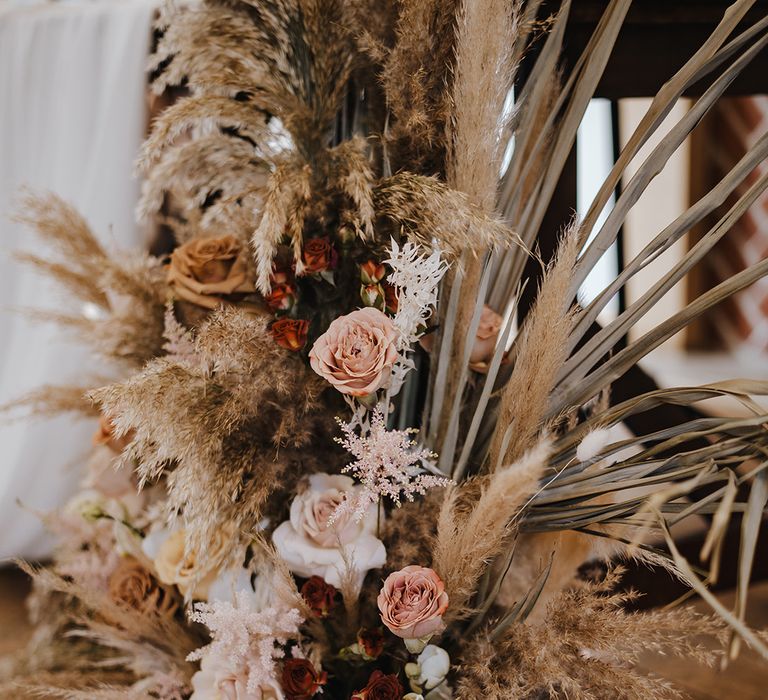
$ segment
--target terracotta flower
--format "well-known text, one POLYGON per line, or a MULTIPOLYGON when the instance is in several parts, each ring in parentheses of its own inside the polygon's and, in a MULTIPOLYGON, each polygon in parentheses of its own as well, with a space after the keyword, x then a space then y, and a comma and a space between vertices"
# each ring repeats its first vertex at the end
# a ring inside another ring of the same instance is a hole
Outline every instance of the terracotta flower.
POLYGON ((325 582, 323 578, 319 576, 312 576, 302 586, 300 592, 304 600, 315 615, 322 618, 327 617, 334 608, 336 603, 335 599, 338 592, 335 587, 325 582))
POLYGON ((134 436, 134 431, 131 431, 125 435, 119 438, 114 435, 115 426, 111 418, 101 413, 98 427, 93 436, 92 441, 94 445, 105 445, 117 453, 121 453, 126 446, 131 442, 134 436))
POLYGON ((422 640, 444 630, 442 615, 446 610, 449 602, 444 583, 434 570, 416 565, 410 565, 399 571, 390 574, 385 581, 377 599, 382 621, 392 633, 406 640, 422 640))
POLYGON ((226 301, 226 297, 234 293, 249 293, 254 291, 254 286, 247 278, 247 268, 245 260, 245 254, 239 241, 232 235, 220 237, 195 238, 173 250, 167 272, 167 279, 175 294, 179 298, 209 309, 217 308, 226 301))
POLYGON ((270 331, 276 343, 282 347, 294 352, 300 351, 304 346, 306 342, 309 325, 308 320, 285 318, 281 318, 274 321, 270 326, 270 331))
POLYGON ((149 614, 155 613, 163 617, 172 617, 178 609, 178 602, 173 593, 160 584, 137 560, 130 557, 125 557, 109 577, 108 586, 109 594, 113 601, 121 605, 149 614))
POLYGON ((350 700, 401 700, 404 690, 396 675, 385 675, 381 670, 376 670, 370 677, 365 688, 354 693, 350 700))
POLYGON ((285 661, 282 672, 281 684, 287 700, 308 700, 316 694, 327 681, 327 674, 323 672, 318 673, 310 661, 298 658, 292 658, 285 661))
POLYGON ((324 272, 335 267, 337 255, 328 237, 319 237, 306 240, 304 246, 302 254, 303 270, 304 274, 315 274, 324 272))
POLYGON ((357 634, 357 643, 366 658, 372 660, 378 658, 384 650, 384 634, 382 628, 361 628, 357 634))
POLYGON ((324 378, 342 393, 360 397, 372 394, 387 383, 391 369, 398 356, 396 345, 398 334, 391 319, 376 308, 364 308, 338 318, 331 323, 326 333, 318 338, 310 352, 310 363, 314 371, 324 378))
POLYGON ((290 275, 285 272, 274 272, 271 277, 272 286, 270 292, 264 297, 267 304, 272 310, 285 312, 289 311, 295 304, 297 300, 297 289, 290 275))

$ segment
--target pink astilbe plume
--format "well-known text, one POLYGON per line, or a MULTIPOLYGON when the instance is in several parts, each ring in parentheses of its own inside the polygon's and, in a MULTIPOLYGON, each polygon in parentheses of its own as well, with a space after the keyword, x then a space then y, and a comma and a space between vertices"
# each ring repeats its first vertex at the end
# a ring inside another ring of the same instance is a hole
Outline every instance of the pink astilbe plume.
POLYGON ((336 509, 331 518, 332 522, 345 512, 352 512, 357 522, 364 517, 369 506, 386 496, 399 508, 402 497, 413 502, 415 495, 424 495, 429 488, 444 487, 453 483, 449 479, 423 473, 424 468, 437 457, 426 448, 417 449, 410 435, 415 431, 387 430, 384 411, 378 406, 372 413, 369 431, 362 427, 360 434, 355 431, 355 423, 339 422, 345 437, 335 439, 357 459, 341 469, 343 473, 348 473, 359 480, 363 487, 358 493, 342 502, 336 509))
POLYGON ((234 604, 227 601, 215 600, 211 603, 196 603, 189 620, 207 625, 213 638, 210 644, 191 653, 188 657, 188 661, 196 661, 210 655, 226 659, 231 666, 245 668, 247 676, 247 691, 254 694, 260 687, 274 684, 276 676, 275 669, 275 660, 284 657, 285 653, 281 646, 298 637, 303 618, 297 609, 278 604, 258 610, 252 603, 254 595, 245 591, 237 591, 234 604))

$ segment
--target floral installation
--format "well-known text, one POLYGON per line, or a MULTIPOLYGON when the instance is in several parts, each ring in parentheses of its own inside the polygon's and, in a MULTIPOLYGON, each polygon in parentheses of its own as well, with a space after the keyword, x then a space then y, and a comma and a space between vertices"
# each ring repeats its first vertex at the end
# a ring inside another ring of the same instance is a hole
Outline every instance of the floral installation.
MULTIPOLYGON (((628 3, 611 2, 579 72, 565 81, 557 61, 571 3, 550 17, 541 3, 353 0, 204 0, 162 7, 150 69, 154 91, 177 97, 156 119, 138 162, 143 178, 140 215, 166 225, 175 240, 169 256, 107 251, 75 210, 54 195, 27 198, 22 216, 51 252, 23 254, 23 260, 53 277, 75 300, 54 317, 112 365, 114 380, 42 389, 17 402, 35 413, 77 412, 96 430, 79 494, 45 521, 61 542, 50 566, 31 568, 36 629, 31 650, 3 666, 0 693, 85 699, 234 700, 483 700, 666 698, 675 690, 637 663, 644 653, 660 651, 713 665, 747 645, 768 659, 765 636, 746 625, 744 576, 754 560, 755 539, 744 535, 737 606, 708 615, 682 605, 633 613, 636 594, 621 587, 626 560, 671 574, 710 601, 708 582, 716 578, 729 523, 756 533, 765 506, 768 417, 750 395, 766 392, 764 384, 741 381, 652 390, 619 402, 610 390, 636 362, 703 310, 768 273, 762 260, 642 337, 616 344, 723 232, 716 226, 645 298, 602 329, 595 320, 622 284, 711 211, 709 197, 664 231, 590 304, 576 298, 584 277, 613 242, 641 177, 599 228, 596 221, 617 181, 608 180, 583 222, 564 221, 553 255, 538 260, 536 239, 588 96, 593 92, 628 3), (663 405, 694 407, 722 395, 736 399, 751 415, 699 418, 618 439, 614 430, 663 405), (699 514, 712 519, 704 560, 691 565, 677 549, 670 525, 699 514), (523 60, 532 61, 535 83, 521 84, 523 60)), ((658 100, 721 68, 734 77, 759 34, 750 30, 725 43, 741 15, 728 12, 712 40, 658 100)), ((659 172, 674 138, 670 135, 637 172, 659 172)), ((627 163, 658 125, 654 116, 628 145, 627 163)), ((724 180, 723 193, 746 178, 746 159, 724 180)), ((711 97, 730 82, 713 77, 711 97)), ((673 135, 689 131, 694 120, 687 116, 673 135)), ((752 155, 768 155, 765 139, 752 155)))

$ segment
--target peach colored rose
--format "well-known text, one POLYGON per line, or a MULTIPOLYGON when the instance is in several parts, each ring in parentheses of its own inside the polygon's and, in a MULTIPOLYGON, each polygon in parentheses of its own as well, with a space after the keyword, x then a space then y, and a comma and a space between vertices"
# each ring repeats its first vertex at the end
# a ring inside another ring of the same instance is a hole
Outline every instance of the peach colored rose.
POLYGON ((385 581, 377 599, 382 621, 392 633, 404 639, 421 639, 442 631, 445 627, 442 621, 442 615, 446 610, 449 602, 444 583, 434 570, 416 565, 410 565, 399 571, 390 574, 385 581))
POLYGON ((184 530, 173 531, 161 544, 153 561, 159 580, 166 585, 177 585, 182 594, 198 600, 207 600, 210 586, 217 580, 220 564, 233 542, 232 531, 225 528, 217 531, 217 535, 208 545, 205 551, 206 559, 209 563, 205 569, 201 569, 199 552, 186 551, 184 530))
POLYGON ((108 583, 110 597, 118 604, 149 614, 157 614, 163 617, 173 617, 179 606, 179 602, 171 591, 160 585, 147 569, 142 566, 137 560, 131 557, 124 557, 110 577, 108 583))
POLYGON ((221 237, 194 238, 173 251, 167 273, 167 280, 177 297, 209 309, 216 309, 226 301, 225 297, 234 293, 250 293, 255 291, 253 284, 247 279, 246 272, 245 252, 237 239, 231 235, 221 237))
POLYGON ((374 393, 388 382, 391 368, 397 359, 396 341, 397 332, 391 319, 376 308, 364 308, 338 318, 331 323, 326 333, 318 338, 309 354, 310 363, 314 371, 324 378, 342 393, 361 397, 374 393))
POLYGON ((115 452, 120 453, 133 439, 135 432, 132 430, 123 436, 119 437, 115 437, 114 433, 115 427, 112 419, 101 413, 97 430, 94 434, 92 439, 93 445, 105 445, 115 452))
POLYGON ((497 340, 503 321, 502 317, 488 306, 484 305, 477 330, 475 340, 470 357, 470 364, 485 363, 489 362, 493 356, 495 349, 497 340))
MULTIPOLYGON (((484 304, 470 357, 469 365, 472 370, 480 372, 487 372, 487 366, 493 356, 501 327, 503 323, 502 317, 485 304, 484 304)), ((430 353, 434 345, 435 333, 428 333, 420 338, 419 343, 424 350, 430 353)))

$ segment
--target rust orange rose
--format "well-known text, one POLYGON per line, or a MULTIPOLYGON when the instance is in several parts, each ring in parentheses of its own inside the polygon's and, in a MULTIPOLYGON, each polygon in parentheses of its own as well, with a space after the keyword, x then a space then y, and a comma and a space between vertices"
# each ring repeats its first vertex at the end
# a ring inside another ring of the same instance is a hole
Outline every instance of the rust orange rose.
POLYGON ((285 272, 276 272, 271 275, 271 280, 272 286, 270 291, 264 298, 268 306, 276 311, 289 311, 295 305, 297 298, 297 290, 295 285, 289 274, 285 272))
POLYGON ((442 621, 442 615, 446 610, 449 602, 444 583, 434 570, 416 565, 411 565, 388 576, 377 598, 377 602, 383 623, 393 634, 404 639, 420 639, 442 631, 445 627, 442 621))
POLYGON ((368 683, 364 689, 357 691, 352 695, 350 700, 401 700, 404 692, 403 688, 396 675, 385 675, 381 670, 375 670, 369 679, 368 683))
POLYGON ((315 343, 309 355, 311 365, 314 371, 324 378, 342 393, 360 397, 372 394, 387 383, 391 369, 398 357, 396 342, 398 335, 393 323, 384 313, 374 308, 364 308, 338 318, 331 323, 327 331, 315 343))
POLYGON ((247 269, 243 249, 238 240, 231 235, 220 237, 195 238, 173 250, 167 272, 167 279, 175 294, 179 298, 209 309, 214 309, 225 303, 227 296, 236 293, 251 293, 255 288, 247 278, 247 269))
POLYGON ((282 672, 281 684, 287 700, 310 700, 321 688, 327 681, 327 674, 323 672, 318 673, 311 662, 306 659, 293 658, 285 661, 282 672))
POLYGON ((334 608, 336 603, 335 600, 337 593, 337 589, 333 586, 325 582, 323 578, 319 576, 312 576, 302 586, 300 592, 304 600, 315 615, 319 617, 327 617, 334 608))
POLYGON ((127 556, 120 563, 110 577, 108 583, 109 593, 112 600, 120 605, 146 613, 156 613, 164 617, 172 617, 179 607, 178 601, 171 591, 162 586, 138 561, 127 556))
POLYGON ((300 319, 281 318, 273 322, 270 326, 270 331, 276 343, 282 347, 294 352, 297 352, 303 348, 306 342, 309 325, 309 321, 300 319))
POLYGON ((94 445, 106 445, 116 453, 120 453, 130 443, 134 436, 134 431, 130 431, 124 436, 117 438, 114 434, 115 427, 112 419, 102 413, 99 420, 99 424, 97 429, 93 436, 92 441, 94 445))
POLYGON ((313 274, 322 272, 331 269, 335 266, 336 258, 336 253, 328 237, 318 237, 306 240, 302 254, 303 270, 304 274, 313 274))

